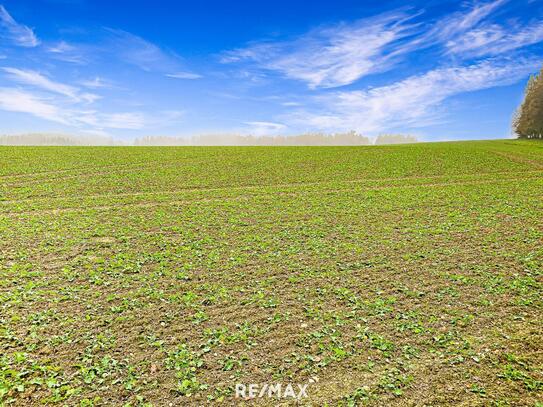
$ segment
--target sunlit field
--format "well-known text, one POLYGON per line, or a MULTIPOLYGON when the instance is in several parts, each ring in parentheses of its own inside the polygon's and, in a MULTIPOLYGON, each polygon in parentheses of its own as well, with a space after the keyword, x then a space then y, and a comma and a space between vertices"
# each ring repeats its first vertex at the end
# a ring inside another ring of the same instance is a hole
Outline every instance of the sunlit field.
POLYGON ((260 405, 450 405, 543 406, 543 142, 503 140, 497 141, 411 144, 400 146, 339 147, 0 147, 0 404, 23 406, 50 404, 92 406, 128 405, 179 406, 213 403, 260 405), (291 398, 259 397, 249 400, 236 396, 236 384, 306 385, 307 396, 296 401, 291 398))

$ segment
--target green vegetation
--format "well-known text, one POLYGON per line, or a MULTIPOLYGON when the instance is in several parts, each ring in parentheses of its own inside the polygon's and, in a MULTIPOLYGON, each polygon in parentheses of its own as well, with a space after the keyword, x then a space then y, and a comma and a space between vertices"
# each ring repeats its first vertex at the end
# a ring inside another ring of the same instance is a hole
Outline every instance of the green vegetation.
MULTIPOLYGON (((537 141, 504 140, 363 147, 0 147, 0 401, 5 405, 202 405, 208 403, 236 404, 235 383, 307 383, 308 405, 451 405, 540 406, 543 398, 543 144, 537 141)), ((258 399, 256 405, 277 405, 277 399, 258 399)))

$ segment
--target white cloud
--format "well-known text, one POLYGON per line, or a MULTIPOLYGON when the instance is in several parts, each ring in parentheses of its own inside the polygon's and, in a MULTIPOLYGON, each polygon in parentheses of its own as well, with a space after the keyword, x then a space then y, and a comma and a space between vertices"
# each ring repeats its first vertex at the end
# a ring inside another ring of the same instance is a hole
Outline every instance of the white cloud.
POLYGON ((487 60, 469 66, 436 69, 421 75, 413 76, 390 85, 362 91, 337 92, 319 97, 316 102, 319 107, 316 111, 297 111, 289 118, 294 124, 319 129, 336 130, 354 130, 364 133, 373 133, 385 131, 400 126, 423 127, 435 119, 439 108, 444 100, 457 94, 511 84, 525 77, 538 67, 539 60, 521 60, 513 62, 506 60, 487 60))
POLYGON ((54 45, 48 46, 47 51, 54 59, 62 61, 82 65, 88 63, 88 59, 82 50, 77 47, 62 40, 54 45))
POLYGON ((201 75, 184 70, 183 59, 174 52, 168 51, 163 49, 157 45, 141 37, 122 30, 112 29, 105 29, 109 36, 101 50, 112 56, 122 62, 131 64, 147 72, 158 72, 169 78, 194 80, 201 78, 201 75))
MULTIPOLYGON (((446 15, 434 21, 419 22, 416 25, 418 29, 416 33, 407 40, 399 49, 401 53, 405 54, 412 51, 419 51, 434 46, 443 46, 448 47, 448 45, 463 39, 469 31, 474 30, 485 24, 486 20, 510 0, 494 0, 487 2, 474 1, 467 9, 446 15)), ((422 11, 419 15, 423 14, 422 11)))
POLYGON ((501 26, 496 24, 491 24, 469 31, 460 37, 446 43, 449 52, 455 54, 460 54, 467 57, 478 57, 486 55, 498 55, 513 50, 521 48, 538 43, 543 41, 543 21, 515 30, 511 28, 507 30, 501 26))
POLYGON ((165 76, 170 78, 179 79, 184 79, 191 80, 198 79, 202 78, 202 76, 198 74, 189 72, 184 72, 180 71, 170 74, 166 74, 165 76))
POLYGON ((81 81, 80 84, 85 87, 93 89, 106 88, 111 86, 111 84, 106 81, 102 78, 99 77, 95 77, 95 78, 87 80, 81 81))
MULTIPOLYGON (((0 110, 27 113, 39 118, 64 124, 82 131, 104 131, 104 129, 114 129, 137 130, 152 126, 164 126, 177 122, 183 117, 184 112, 177 110, 165 110, 153 113, 136 111, 126 112, 103 111, 95 109, 84 109, 82 104, 96 101, 100 96, 90 93, 82 92, 80 88, 54 81, 39 72, 9 67, 1 68, 14 82, 29 86, 36 91, 13 88, 0 88, 0 110)), ((107 86, 101 78, 96 77, 85 84, 89 87, 96 88, 107 86)))
POLYGON ((64 41, 60 41, 55 45, 48 47, 47 49, 49 52, 62 54, 62 53, 66 53, 74 51, 76 49, 75 46, 71 45, 64 41))
POLYGON ((134 129, 132 130, 140 129, 146 126, 146 121, 144 115, 140 113, 128 112, 122 113, 108 113, 100 115, 100 123, 99 123, 101 127, 119 129, 134 129))
POLYGON ((305 81, 310 88, 330 88, 349 84, 366 75, 387 70, 393 65, 395 57, 409 50, 409 46, 403 48, 402 40, 414 33, 414 25, 407 24, 408 16, 396 12, 360 20, 351 24, 341 24, 336 26, 314 30, 291 41, 257 43, 241 49, 230 51, 223 55, 222 62, 227 63, 250 61, 265 69, 278 72, 289 78, 305 81))
POLYGON ((174 53, 164 51, 156 45, 138 36, 125 31, 112 29, 107 29, 111 38, 106 44, 106 49, 114 54, 121 61, 132 64, 147 72, 155 71, 173 74, 181 69, 181 58, 174 53))
POLYGON ((121 129, 138 130, 143 128, 147 125, 145 116, 140 112, 126 112, 104 113, 94 110, 89 110, 83 111, 79 110, 71 113, 70 117, 72 122, 71 124, 75 126, 83 124, 84 125, 91 126, 94 130, 98 130, 100 131, 106 128, 115 129, 121 129))
POLYGON ((322 88, 331 88, 350 84, 367 75, 387 71, 397 63, 401 57, 411 52, 435 46, 444 47, 449 54, 463 54, 467 57, 478 57, 486 55, 496 55, 542 41, 543 37, 543 23, 534 24, 514 32, 507 30, 497 25, 484 22, 510 0, 494 0, 485 2, 476 2, 470 7, 458 12, 447 15, 433 22, 413 22, 421 13, 408 15, 404 12, 396 11, 368 18, 351 23, 316 29, 289 41, 264 41, 256 42, 246 47, 224 53, 220 62, 227 63, 237 63, 248 62, 261 69, 277 72, 289 78, 306 82, 311 89, 322 88))
POLYGON ((477 4, 467 13, 462 16, 457 20, 458 28, 462 31, 474 26, 480 22, 487 17, 501 6, 507 3, 510 0, 495 0, 487 3, 483 3, 477 4))
POLYGON ((40 118, 60 123, 66 124, 67 122, 61 109, 45 100, 29 92, 14 88, 0 88, 0 109, 13 112, 18 112, 27 113, 40 118))
POLYGON ((184 111, 174 110, 165 110, 156 115, 156 119, 155 123, 158 125, 166 123, 170 123, 177 122, 185 116, 185 112, 184 111))
POLYGON ((184 114, 184 112, 170 110, 157 112, 151 115, 143 112, 122 112, 106 113, 93 110, 78 111, 73 116, 74 122, 92 126, 94 130, 113 129, 139 130, 145 128, 156 126, 162 126, 171 124, 177 122, 184 114))
POLYGON ((82 125, 88 125, 92 127, 89 131, 94 130, 99 131, 104 128, 121 129, 140 129, 146 126, 146 119, 142 113, 136 112, 110 113, 101 113, 94 110, 88 111, 79 110, 54 99, 46 99, 31 92, 15 88, 0 88, 0 109, 8 111, 26 113, 42 119, 55 122, 74 127, 79 127, 82 125))
POLYGON ((248 126, 247 131, 251 134, 257 136, 261 136, 275 134, 286 129, 287 127, 286 125, 279 123, 270 122, 262 121, 249 121, 243 123, 248 126))
POLYGON ((32 29, 24 25, 17 23, 2 5, 0 5, 0 25, 1 29, 0 34, 2 34, 19 46, 26 47, 36 47, 40 42, 32 29))
POLYGON ((287 107, 292 107, 299 106, 302 104, 299 102, 292 101, 289 101, 281 103, 283 107, 284 106, 287 107))
POLYGON ((501 6, 508 2, 508 0, 496 0, 485 3, 475 4, 471 9, 466 12, 461 12, 455 13, 445 18, 441 19, 429 33, 430 36, 435 36, 440 40, 445 42, 454 37, 462 34, 476 26, 489 16, 501 6))
POLYGON ((431 45, 433 39, 444 44, 447 53, 467 58, 497 55, 538 43, 543 41, 543 23, 539 22, 518 26, 508 22, 507 27, 487 21, 493 13, 509 1, 507 0, 495 0, 490 2, 477 4, 468 11, 453 14, 440 20, 435 27, 420 39, 421 43, 426 42, 431 45))
POLYGON ((91 103, 101 98, 97 95, 89 93, 81 93, 79 88, 53 81, 38 72, 30 70, 25 70, 9 67, 4 67, 1 69, 6 72, 11 79, 17 82, 33 86, 44 90, 62 95, 70 98, 76 101, 83 101, 91 103))
POLYGON ((43 75, 35 71, 8 67, 4 67, 1 69, 8 73, 10 78, 18 82, 31 85, 56 93, 76 99, 77 89, 71 86, 52 81, 43 75))

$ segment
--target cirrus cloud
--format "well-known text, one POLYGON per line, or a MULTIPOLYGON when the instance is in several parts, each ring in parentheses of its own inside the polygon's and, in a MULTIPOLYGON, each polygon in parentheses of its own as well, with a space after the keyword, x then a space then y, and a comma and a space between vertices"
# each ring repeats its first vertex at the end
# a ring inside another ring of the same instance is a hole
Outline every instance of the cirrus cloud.
POLYGON ((15 88, 0 88, 0 109, 12 112, 26 113, 42 119, 59 123, 66 124, 68 123, 63 113, 61 108, 30 92, 15 88))
POLYGON ((11 67, 4 67, 1 69, 8 74, 8 77, 17 82, 29 85, 51 92, 65 96, 77 101, 93 102, 100 98, 98 95, 87 93, 82 93, 79 88, 54 81, 45 76, 37 71, 20 69, 11 67))
POLYGON ((0 5, 0 35, 5 37, 12 41, 16 45, 24 47, 36 47, 41 43, 32 29, 25 25, 17 23, 13 17, 7 11, 4 6, 0 5))
POLYGON ((447 98, 463 93, 512 84, 525 77, 538 67, 540 63, 539 59, 505 60, 488 59, 471 65, 435 69, 420 75, 415 75, 389 85, 365 90, 337 92, 315 97, 316 106, 313 110, 301 109, 284 118, 295 125, 321 130, 354 130, 364 133, 373 133, 385 131, 399 127, 423 127, 434 121, 438 116, 438 109, 447 98))
POLYGON ((337 87, 352 83, 364 76, 388 70, 392 67, 397 56, 408 51, 409 47, 403 47, 402 40, 414 34, 416 26, 408 23, 410 16, 400 12, 394 12, 364 19, 348 24, 344 23, 335 26, 315 29, 291 41, 276 42, 266 41, 253 44, 248 47, 226 52, 220 60, 224 63, 254 62, 263 69, 278 72, 288 78, 304 81, 312 89, 337 87))

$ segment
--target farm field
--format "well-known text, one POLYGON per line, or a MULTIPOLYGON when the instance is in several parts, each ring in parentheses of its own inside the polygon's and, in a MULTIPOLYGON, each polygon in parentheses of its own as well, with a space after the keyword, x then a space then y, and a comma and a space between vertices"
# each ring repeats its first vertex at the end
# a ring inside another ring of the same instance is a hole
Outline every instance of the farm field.
POLYGON ((386 405, 543 406, 543 142, 502 140, 361 147, 0 147, 0 405, 129 405, 178 406, 222 403, 226 405, 386 405), (234 397, 236 384, 307 384, 307 397, 300 400, 268 398, 243 399, 234 397))

